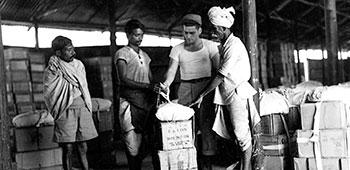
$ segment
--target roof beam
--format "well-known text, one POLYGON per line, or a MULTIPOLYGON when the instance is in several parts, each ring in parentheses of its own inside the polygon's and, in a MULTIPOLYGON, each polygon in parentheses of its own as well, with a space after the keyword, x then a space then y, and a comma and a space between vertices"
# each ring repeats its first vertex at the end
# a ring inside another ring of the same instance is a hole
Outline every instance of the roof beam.
POLYGON ((131 19, 129 18, 122 20, 118 20, 125 15, 125 14, 134 9, 137 3, 133 3, 132 5, 127 8, 124 8, 124 9, 119 15, 115 17, 115 24, 119 24, 126 21, 127 20, 131 19))
POLYGON ((39 19, 43 16, 45 16, 48 12, 47 10, 55 4, 57 0, 51 0, 50 2, 44 3, 40 3, 39 9, 32 14, 30 18, 32 19, 30 20, 39 19))
POLYGON ((280 12, 279 11, 281 10, 293 0, 286 0, 284 1, 273 10, 272 11, 280 12))
POLYGON ((89 18, 86 22, 90 22, 101 10, 103 7, 101 6, 99 6, 95 11, 89 18))
MULTIPOLYGON (((278 13, 273 12, 270 17, 272 19, 278 20, 284 22, 282 23, 286 23, 290 25, 296 24, 294 22, 294 21, 289 19, 283 18, 277 14, 278 13)), ((312 27, 312 25, 300 22, 297 22, 297 25, 300 26, 307 28, 310 28, 311 25, 312 27)))
MULTIPOLYGON (((322 4, 318 3, 309 2, 304 0, 296 0, 307 5, 318 7, 324 9, 324 6, 322 4)), ((342 12, 336 11, 337 14, 345 17, 350 18, 350 15, 347 14, 342 12)))
POLYGON ((77 10, 80 6, 80 4, 76 4, 78 5, 75 5, 74 9, 71 11, 65 19, 65 21, 77 10))
POLYGON ((308 10, 304 11, 300 16, 299 14, 299 18, 301 18, 305 16, 311 12, 315 7, 313 6, 311 6, 308 10))

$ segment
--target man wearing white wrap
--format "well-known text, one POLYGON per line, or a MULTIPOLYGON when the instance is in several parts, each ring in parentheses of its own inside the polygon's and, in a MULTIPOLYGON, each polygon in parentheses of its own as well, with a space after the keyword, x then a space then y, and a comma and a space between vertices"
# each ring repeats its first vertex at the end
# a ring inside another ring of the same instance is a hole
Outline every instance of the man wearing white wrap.
POLYGON ((62 162, 64 170, 72 170, 72 157, 74 144, 77 146, 78 158, 82 170, 89 170, 87 155, 87 141, 98 136, 92 117, 92 104, 87 82, 85 68, 83 64, 80 60, 75 59, 76 54, 72 42, 68 37, 58 36, 52 41, 52 48, 54 55, 50 57, 48 64, 44 72, 44 99, 47 107, 55 122, 54 129, 53 141, 58 143, 62 150, 62 162))
POLYGON ((247 51, 241 40, 233 35, 230 29, 234 22, 234 18, 230 12, 234 13, 234 9, 232 7, 228 8, 212 7, 208 12, 209 19, 214 29, 214 33, 221 42, 221 47, 220 51, 221 57, 218 73, 207 88, 201 94, 197 100, 193 104, 201 104, 203 97, 216 88, 218 88, 214 102, 217 104, 224 105, 227 109, 229 113, 230 121, 233 127, 236 138, 237 136, 238 143, 243 153, 241 164, 241 169, 246 170, 251 170, 252 143, 251 130, 249 124, 247 101, 247 99, 253 96, 256 92, 248 82, 251 76, 250 67, 250 63, 247 51))

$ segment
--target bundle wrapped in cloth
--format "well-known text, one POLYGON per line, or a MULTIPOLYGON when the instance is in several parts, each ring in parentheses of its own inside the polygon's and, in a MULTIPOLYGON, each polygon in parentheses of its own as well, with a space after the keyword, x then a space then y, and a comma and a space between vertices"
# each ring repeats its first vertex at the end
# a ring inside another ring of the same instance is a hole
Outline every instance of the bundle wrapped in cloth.
POLYGON ((111 101, 107 99, 97 98, 91 98, 92 104, 92 110, 93 112, 100 111, 105 111, 109 110, 112 104, 112 102, 111 101))
POLYGON ((313 102, 326 101, 341 101, 345 103, 350 104, 350 86, 347 86, 336 85, 332 86, 324 86, 315 88, 308 96, 308 100, 313 102))
POLYGON ((306 81, 299 84, 297 84, 295 88, 290 89, 286 89, 286 91, 285 96, 291 105, 295 105, 296 106, 305 103, 307 99, 307 96, 314 90, 319 87, 323 87, 322 83, 315 81, 306 81))
POLYGON ((156 113, 156 117, 161 121, 176 121, 187 120, 191 118, 194 114, 194 110, 191 108, 177 103, 169 102, 168 103, 164 103, 159 106, 157 111, 156 113))
POLYGON ((54 120, 51 114, 46 110, 35 110, 37 111, 32 111, 17 115, 12 120, 13 125, 16 127, 29 127, 34 126, 38 127, 42 125, 52 125, 54 124, 54 120))
POLYGON ((265 91, 267 92, 263 92, 260 99, 260 116, 269 115, 269 114, 278 113, 285 113, 285 114, 289 113, 289 109, 290 105, 288 101, 284 96, 279 93, 275 91, 265 91))
POLYGON ((170 90, 168 89, 169 90, 159 92, 159 97, 157 102, 158 108, 157 112, 156 113, 156 117, 161 121, 176 121, 189 120, 194 114, 195 113, 193 109, 189 107, 185 106, 182 105, 172 101, 170 101, 169 96, 169 94, 170 90), (162 101, 161 103, 160 99, 164 99, 163 103, 162 101))

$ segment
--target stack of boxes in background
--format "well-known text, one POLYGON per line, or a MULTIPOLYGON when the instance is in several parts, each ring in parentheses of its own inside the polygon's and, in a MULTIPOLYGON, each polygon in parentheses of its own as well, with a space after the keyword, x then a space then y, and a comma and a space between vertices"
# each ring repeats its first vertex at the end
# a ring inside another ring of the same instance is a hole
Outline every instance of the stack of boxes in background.
POLYGON ((8 98, 7 96, 9 112, 11 118, 18 114, 34 110, 33 100, 32 87, 30 73, 29 58, 28 51, 23 49, 8 49, 4 51, 5 60, 6 74, 7 90, 8 98))
MULTIPOLYGON (((107 99, 113 102, 113 96, 112 73, 112 59, 108 55, 104 57, 98 57, 88 58, 83 60, 86 70, 86 75, 89 86, 88 87, 92 98, 100 98, 107 99)), ((103 132, 110 133, 113 131, 114 127, 113 128, 114 122, 114 117, 112 113, 113 109, 112 107, 107 111, 97 112, 93 115, 95 122, 96 127, 99 132, 103 132)))
POLYGON ((34 104, 36 109, 45 109, 46 107, 44 102, 43 93, 43 77, 45 66, 45 58, 43 53, 35 52, 31 52, 29 57, 30 61, 31 76, 32 80, 33 98, 34 104))
POLYGON ((327 170, 350 170, 350 131, 349 127, 350 119, 349 105, 339 101, 324 101, 326 102, 312 103, 306 103, 301 105, 301 111, 302 129, 297 131, 298 157, 294 157, 294 164, 295 170, 314 170, 318 169, 316 164, 317 160, 321 162, 320 166, 327 170), (319 116, 319 121, 317 124, 314 119, 319 116), (321 153, 318 155, 314 153, 321 153))
POLYGON ((57 143, 52 142, 53 134, 53 126, 44 126, 40 127, 15 128, 16 148, 16 152, 15 157, 17 166, 17 170, 30 170, 34 169, 57 170, 62 170, 62 150, 57 143))
POLYGON ((87 58, 83 60, 86 70, 87 80, 89 85, 89 89, 92 97, 97 97, 107 99, 112 101, 113 99, 113 95, 112 74, 112 60, 110 56, 104 56, 102 57, 97 57, 87 58))
POLYGON ((298 107, 291 107, 288 114, 281 113, 277 113, 261 117, 261 130, 262 134, 259 134, 257 139, 262 148, 265 155, 263 167, 266 169, 275 169, 282 170, 291 169, 291 161, 295 152, 296 148, 296 141, 294 135, 294 131, 300 127, 300 115, 298 107))
POLYGON ((4 50, 5 60, 7 89, 8 97, 9 111, 13 116, 19 114, 30 111, 33 111, 37 109, 46 109, 43 99, 43 73, 45 66, 45 59, 44 54, 37 52, 31 52, 26 49, 18 48, 12 48, 4 50))
MULTIPOLYGON (((116 164, 115 148, 114 125, 114 120, 113 107, 106 111, 101 111, 93 112, 93 117, 95 125, 99 135, 98 137, 89 141, 88 142, 89 152, 88 150, 90 164, 92 168, 101 168, 101 166, 110 167, 116 164)), ((112 69, 112 60, 110 56, 105 56, 99 57, 86 58, 82 60, 85 66, 87 80, 90 93, 92 98, 100 98, 107 99, 113 101, 112 69)))
MULTIPOLYGON (((15 116, 21 114, 34 111, 40 109, 46 109, 45 105, 43 101, 43 73, 45 65, 45 59, 43 54, 38 52, 32 52, 27 49, 17 48, 12 48, 4 50, 6 73, 6 81, 7 87, 9 115, 11 119, 15 116)), ((11 127, 10 132, 13 143, 11 145, 11 149, 13 152, 15 161, 19 170, 37 169, 58 170, 62 170, 62 151, 57 144, 52 142, 53 130, 53 126, 43 126, 41 127, 25 127, 19 128, 11 127)))
POLYGON ((160 169, 165 170, 171 170, 186 169, 190 170, 194 169, 198 169, 196 157, 196 150, 194 146, 194 137, 192 120, 184 120, 186 121, 161 122, 157 125, 156 129, 156 133, 158 137, 157 145, 158 151, 158 155, 160 162, 160 169))

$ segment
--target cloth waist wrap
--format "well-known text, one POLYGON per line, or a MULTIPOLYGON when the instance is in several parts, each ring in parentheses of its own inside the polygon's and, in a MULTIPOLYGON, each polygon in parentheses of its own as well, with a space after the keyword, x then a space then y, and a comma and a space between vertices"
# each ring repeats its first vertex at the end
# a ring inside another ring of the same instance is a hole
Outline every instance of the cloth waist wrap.
POLYGON ((131 117, 131 121, 132 125, 136 128, 134 130, 139 133, 143 132, 145 129, 148 118, 152 105, 149 103, 148 98, 146 93, 140 90, 134 90, 123 87, 120 91, 121 92, 120 97, 124 98, 130 105, 131 117))
POLYGON ((212 78, 210 77, 202 77, 202 78, 187 80, 182 80, 181 78, 181 82, 194 83, 200 82, 204 81, 209 80, 212 78))

